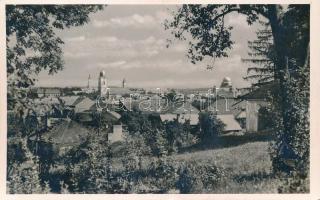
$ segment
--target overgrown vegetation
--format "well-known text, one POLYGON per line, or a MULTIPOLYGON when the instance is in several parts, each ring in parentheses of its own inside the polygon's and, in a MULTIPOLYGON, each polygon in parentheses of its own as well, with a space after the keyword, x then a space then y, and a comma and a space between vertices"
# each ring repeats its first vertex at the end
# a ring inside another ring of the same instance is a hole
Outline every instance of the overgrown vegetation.
MULTIPOLYGON (((276 139, 274 144, 271 148, 270 154, 272 158, 274 172, 278 174, 290 174, 294 177, 308 177, 309 165, 309 112, 310 72, 309 59, 310 5, 289 5, 284 7, 280 5, 269 5, 184 5, 175 12, 173 20, 166 23, 166 29, 170 30, 174 37, 180 40, 188 40, 189 47, 187 53, 187 55, 192 63, 201 62, 206 57, 220 58, 228 56, 228 50, 231 49, 234 42, 231 39, 231 33, 232 27, 225 24, 225 16, 235 12, 246 16, 248 25, 257 22, 267 27, 266 31, 263 30, 258 32, 258 40, 248 43, 252 50, 249 54, 250 58, 249 61, 258 65, 248 69, 255 72, 247 77, 256 79, 256 83, 253 87, 263 87, 263 84, 272 82, 274 86, 270 93, 270 102, 274 116, 275 124, 274 128, 276 139), (294 176, 294 174, 301 174, 301 176, 294 176)), ((297 192, 299 191, 301 187, 297 187, 297 192)), ((213 69, 212 65, 207 68, 213 69)), ((300 183, 306 182, 301 179, 300 183)), ((291 192, 293 187, 289 186, 291 192)))

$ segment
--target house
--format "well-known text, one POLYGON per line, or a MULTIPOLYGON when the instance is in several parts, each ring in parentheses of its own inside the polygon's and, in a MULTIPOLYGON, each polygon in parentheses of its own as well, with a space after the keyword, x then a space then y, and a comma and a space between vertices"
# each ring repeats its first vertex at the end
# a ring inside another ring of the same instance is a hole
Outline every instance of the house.
POLYGON ((178 120, 178 122, 183 124, 184 123, 188 120, 191 126, 195 126, 198 125, 199 121, 199 110, 193 106, 192 106, 190 102, 181 102, 177 104, 170 104, 169 109, 165 112, 160 113, 160 118, 162 122, 178 120))
POLYGON ((113 131, 108 133, 110 138, 109 138, 111 142, 122 141, 124 140, 124 134, 122 130, 122 125, 120 121, 121 115, 117 112, 106 109, 99 108, 99 107, 96 103, 96 102, 87 97, 81 97, 76 100, 73 104, 75 116, 77 121, 82 123, 83 124, 92 125, 93 121, 94 123, 94 118, 95 114, 100 114, 102 120, 109 122, 113 126, 109 129, 113 131))
POLYGON ((36 92, 39 98, 44 97, 57 97, 62 95, 62 91, 58 88, 37 88, 36 92))
POLYGON ((108 138, 111 143, 124 141, 125 137, 125 135, 123 131, 123 125, 121 124, 117 125, 113 125, 113 132, 109 133, 109 138, 108 138))
POLYGON ((63 101, 61 102, 65 105, 63 106, 70 107, 74 107, 74 104, 77 100, 78 99, 81 97, 75 95, 73 96, 64 96, 58 97, 63 101))
POLYGON ((239 98, 238 104, 240 103, 245 104, 245 111, 240 116, 240 112, 238 115, 238 118, 242 118, 242 120, 245 125, 246 132, 250 133, 251 132, 256 132, 260 130, 265 129, 268 125, 266 121, 261 119, 261 114, 264 109, 269 106, 267 100, 266 101, 269 92, 270 93, 275 87, 275 83, 271 82, 261 86, 261 87, 255 89, 240 97, 239 98), (246 116, 244 121, 243 119, 244 115, 246 116))
POLYGON ((246 120, 246 110, 244 109, 240 109, 242 110, 238 112, 235 116, 235 118, 239 123, 242 129, 246 129, 246 122, 245 124, 246 120))
POLYGON ((160 114, 160 118, 162 122, 178 120, 178 122, 183 124, 184 123, 188 120, 191 126, 195 126, 198 125, 199 121, 199 115, 197 114, 172 114, 169 113, 165 114, 160 114))
MULTIPOLYGON (((81 144, 85 139, 87 135, 91 133, 91 131, 81 124, 75 121, 71 120, 62 120, 61 122, 57 124, 42 135, 42 140, 45 141, 50 141, 53 145, 54 150, 58 152, 59 155, 63 155, 69 151, 71 149, 76 146, 81 144)), ((37 139, 35 134, 29 138, 31 141, 35 141, 37 139)))
POLYGON ((218 120, 219 120, 225 124, 224 130, 224 134, 233 133, 239 133, 243 130, 242 129, 240 125, 236 120, 233 114, 221 114, 223 115, 218 115, 216 116, 218 120))
POLYGON ((96 102, 87 97, 83 97, 78 99, 73 103, 74 108, 74 112, 76 113, 80 113, 93 111, 96 107, 96 102))

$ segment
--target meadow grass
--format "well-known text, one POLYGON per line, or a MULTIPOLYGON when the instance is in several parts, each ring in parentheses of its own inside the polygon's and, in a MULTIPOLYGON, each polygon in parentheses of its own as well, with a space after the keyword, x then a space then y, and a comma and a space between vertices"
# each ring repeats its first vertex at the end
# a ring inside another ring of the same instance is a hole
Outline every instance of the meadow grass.
MULTIPOLYGON (((218 167, 224 170, 225 174, 222 180, 216 187, 209 190, 202 190, 201 193, 277 193, 278 186, 281 185, 281 181, 273 177, 272 172, 272 163, 268 151, 269 145, 269 141, 257 141, 255 142, 249 142, 230 147, 199 150, 192 149, 192 152, 184 152, 169 156, 174 162, 178 163, 194 161, 198 163, 208 163, 218 167)), ((142 168, 146 169, 155 158, 147 157, 142 158, 142 168)), ((114 169, 118 169, 120 173, 123 170, 119 160, 115 159, 113 163, 114 169)))
POLYGON ((203 191, 210 193, 277 193, 277 189, 280 183, 280 181, 272 177, 272 165, 268 151, 269 143, 265 141, 263 142, 251 142, 232 147, 217 149, 211 149, 187 153, 179 154, 172 156, 176 161, 189 161, 193 160, 200 163, 203 162, 209 162, 225 170, 226 173, 223 181, 216 187, 209 191, 203 191))

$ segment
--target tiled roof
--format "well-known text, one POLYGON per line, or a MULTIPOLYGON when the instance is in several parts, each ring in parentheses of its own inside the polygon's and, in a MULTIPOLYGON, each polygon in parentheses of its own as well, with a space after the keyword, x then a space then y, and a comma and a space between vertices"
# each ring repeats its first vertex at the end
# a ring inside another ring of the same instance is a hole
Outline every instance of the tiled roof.
POLYGON ((66 106, 72 106, 76 101, 76 100, 80 98, 79 96, 63 96, 59 98, 64 102, 65 107, 66 106))
POLYGON ((190 125, 197 125, 199 121, 199 117, 198 114, 180 114, 178 117, 177 114, 173 114, 167 113, 169 114, 160 114, 160 117, 162 122, 167 121, 173 121, 178 118, 179 123, 184 123, 188 120, 190 120, 190 125))
POLYGON ((272 90, 275 90, 277 85, 275 82, 271 82, 264 85, 262 85, 258 88, 257 88, 250 92, 240 97, 240 99, 252 100, 253 99, 265 100, 268 96, 268 93, 272 92, 272 90))
POLYGON ((86 137, 90 132, 89 130, 80 124, 76 122, 71 120, 72 121, 63 121, 48 132, 43 135, 44 138, 47 139, 51 138, 53 143, 60 145, 65 145, 80 144, 82 139, 86 137))
POLYGON ((95 109, 95 101, 94 101, 87 97, 83 98, 80 101, 76 100, 77 101, 73 104, 75 107, 75 111, 76 113, 81 112, 88 111, 94 109, 95 109))
POLYGON ((60 104, 60 102, 58 98, 56 97, 46 97, 39 99, 37 102, 37 103, 49 105, 52 104, 60 104))
POLYGON ((110 88, 109 90, 109 94, 112 95, 119 95, 132 94, 136 92, 134 91, 132 91, 128 88, 110 88))
POLYGON ((166 114, 164 113, 179 114, 186 114, 184 113, 192 114, 190 113, 195 114, 199 113, 199 110, 193 106, 192 106, 190 102, 184 102, 184 104, 180 103, 176 103, 170 102, 168 100, 153 96, 148 100, 133 100, 127 99, 121 100, 121 102, 124 106, 125 108, 129 110, 133 110, 135 109, 142 112, 149 113, 159 113, 166 114))
POLYGON ((61 93, 60 89, 56 88, 37 88, 37 93, 40 94, 44 94, 42 93, 49 94, 59 94, 61 93))
POLYGON ((241 119, 246 118, 246 112, 245 111, 241 111, 237 114, 236 114, 235 118, 237 119, 241 119))
POLYGON ((224 130, 227 131, 237 131, 242 130, 239 123, 236 121, 233 114, 227 114, 223 115, 217 115, 217 118, 220 120, 226 125, 224 130))
POLYGON ((220 98, 210 103, 210 104, 207 109, 209 111, 211 111, 218 115, 225 114, 231 114, 235 115, 245 108, 245 102, 239 102, 237 99, 233 98, 220 98))
POLYGON ((174 121, 177 117, 177 115, 175 114, 160 114, 160 117, 162 122, 167 121, 174 121))

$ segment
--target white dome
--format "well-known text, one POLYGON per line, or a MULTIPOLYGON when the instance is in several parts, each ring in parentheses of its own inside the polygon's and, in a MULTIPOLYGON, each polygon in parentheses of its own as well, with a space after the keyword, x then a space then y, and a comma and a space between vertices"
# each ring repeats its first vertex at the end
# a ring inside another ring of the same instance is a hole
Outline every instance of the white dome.
POLYGON ((223 81, 226 81, 231 82, 231 78, 229 77, 224 77, 223 81))
POLYGON ((224 77, 222 83, 221 82, 221 87, 231 87, 232 85, 232 83, 231 78, 227 77, 224 77))

